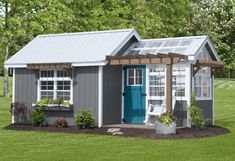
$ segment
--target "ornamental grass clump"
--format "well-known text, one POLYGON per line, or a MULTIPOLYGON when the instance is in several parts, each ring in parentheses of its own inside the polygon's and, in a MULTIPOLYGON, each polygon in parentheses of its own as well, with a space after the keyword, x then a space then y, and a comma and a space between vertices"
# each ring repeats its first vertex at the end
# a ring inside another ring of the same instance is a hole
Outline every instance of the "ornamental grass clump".
POLYGON ((89 128, 95 128, 95 121, 89 110, 82 110, 80 114, 76 117, 76 123, 78 127, 82 129, 89 128))

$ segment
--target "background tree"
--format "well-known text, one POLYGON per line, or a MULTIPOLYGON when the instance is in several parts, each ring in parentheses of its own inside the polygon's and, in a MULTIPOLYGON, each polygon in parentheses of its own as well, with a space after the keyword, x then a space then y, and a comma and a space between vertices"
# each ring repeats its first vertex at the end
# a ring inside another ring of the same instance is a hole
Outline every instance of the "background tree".
MULTIPOLYGON (((3 53, 1 57, 4 61, 6 60, 15 53, 38 34, 63 32, 64 30, 70 31, 70 24, 73 20, 73 12, 65 5, 58 0, 39 0, 41 1, 33 0, 20 0, 22 1, 14 0, 1 0, 0 3, 1 14, 0 31, 1 37, 0 44, 3 49, 3 53)), ((9 97, 8 86, 8 69, 4 68, 4 72, 3 97, 9 97)), ((0 64, 3 65, 3 63, 0 64)))
POLYGON ((212 40, 221 58, 225 63, 226 67, 232 67, 232 63, 233 65, 235 61, 235 0, 215 0, 211 1, 207 0, 209 1, 198 1, 194 4, 193 5, 193 13, 194 13, 190 19, 187 31, 187 34, 192 35, 208 35, 212 40))

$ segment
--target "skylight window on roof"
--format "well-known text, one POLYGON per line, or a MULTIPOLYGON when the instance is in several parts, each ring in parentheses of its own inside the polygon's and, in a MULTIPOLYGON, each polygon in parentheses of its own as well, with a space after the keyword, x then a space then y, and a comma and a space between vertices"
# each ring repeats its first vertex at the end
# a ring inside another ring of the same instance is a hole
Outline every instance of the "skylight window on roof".
POLYGON ((173 52, 174 50, 174 48, 162 48, 158 50, 158 53, 164 53, 173 52))
POLYGON ((131 50, 125 55, 135 55, 139 54, 140 50, 131 50))
POLYGON ((166 41, 163 45, 163 47, 169 47, 178 46, 179 42, 180 41, 166 41))
POLYGON ((137 44, 136 42, 135 48, 143 48, 148 45, 148 42, 138 42, 137 44))
POLYGON ((192 40, 183 40, 180 42, 180 46, 189 46, 191 44, 192 40))
POLYGON ((183 47, 181 48, 176 48, 174 52, 177 53, 181 54, 181 53, 185 52, 187 48, 183 47))
POLYGON ((144 55, 149 54, 155 54, 157 50, 155 49, 149 49, 145 50, 142 50, 140 54, 144 55))
POLYGON ((153 47, 160 47, 161 46, 163 42, 161 41, 156 41, 154 42, 149 42, 147 46, 145 46, 150 48, 153 47))

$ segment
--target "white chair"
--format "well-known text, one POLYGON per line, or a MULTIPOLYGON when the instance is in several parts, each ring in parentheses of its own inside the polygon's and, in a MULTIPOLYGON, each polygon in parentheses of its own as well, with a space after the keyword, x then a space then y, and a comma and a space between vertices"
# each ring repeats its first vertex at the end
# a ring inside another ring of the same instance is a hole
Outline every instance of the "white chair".
MULTIPOLYGON (((164 113, 166 112, 166 99, 163 99, 163 101, 161 105, 157 104, 153 105, 154 104, 149 104, 149 105, 146 112, 146 120, 145 118, 144 123, 148 124, 149 125, 154 126, 152 125, 154 124, 149 122, 149 118, 152 116, 159 116, 164 113)), ((174 108, 176 103, 175 90, 173 90, 172 93, 173 97, 172 98, 172 108, 174 112, 174 108)))

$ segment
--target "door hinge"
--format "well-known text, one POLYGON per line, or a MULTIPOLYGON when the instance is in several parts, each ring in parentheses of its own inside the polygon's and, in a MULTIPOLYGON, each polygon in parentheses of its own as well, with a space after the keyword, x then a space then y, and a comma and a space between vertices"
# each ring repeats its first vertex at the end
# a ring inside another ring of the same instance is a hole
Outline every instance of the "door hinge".
POLYGON ((142 96, 147 96, 147 94, 146 93, 142 93, 142 96))

